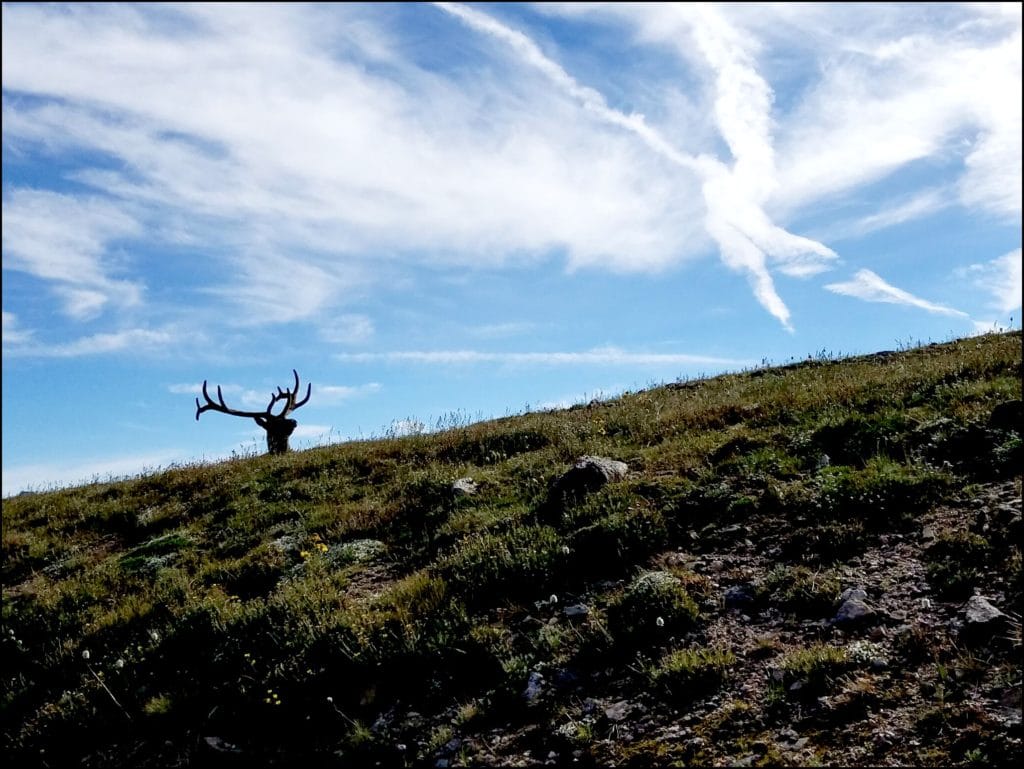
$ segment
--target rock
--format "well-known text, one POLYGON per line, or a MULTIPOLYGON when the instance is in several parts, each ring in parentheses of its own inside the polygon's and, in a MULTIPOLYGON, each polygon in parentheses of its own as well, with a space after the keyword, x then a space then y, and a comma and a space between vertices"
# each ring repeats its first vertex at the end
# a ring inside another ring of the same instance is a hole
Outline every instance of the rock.
POLYGON ((859 586, 854 588, 849 588, 842 593, 839 598, 840 604, 849 600, 857 600, 862 601, 866 600, 868 596, 865 590, 859 586))
POLYGON ((572 468, 555 480, 551 492, 556 497, 578 501, 588 494, 598 490, 608 483, 624 478, 629 468, 624 462, 602 457, 590 456, 582 456, 577 460, 572 468))
POLYGON ((968 626, 985 626, 994 625, 1005 621, 1007 615, 997 608, 993 606, 982 596, 975 595, 968 600, 963 610, 968 626))
POLYGON ((835 625, 852 625, 862 623, 874 617, 875 611, 870 607, 861 599, 852 598, 843 602, 832 621, 835 625))
POLYGON ((544 678, 542 674, 538 671, 534 671, 529 674, 528 681, 524 696, 529 704, 533 704, 538 700, 542 693, 542 689, 544 678))
POLYGON ((571 619, 581 619, 586 617, 589 615, 590 611, 589 607, 583 604, 574 604, 563 608, 563 613, 566 618, 571 619))
POLYGON ((455 497, 472 496, 478 491, 478 485, 469 477, 465 477, 458 479, 452 483, 451 488, 452 493, 455 497))
POLYGON ((609 706, 604 709, 604 715, 610 721, 617 723, 625 720, 629 715, 632 709, 632 704, 626 700, 622 700, 609 706))
POLYGON ((237 754, 242 751, 235 745, 218 736, 208 736, 203 738, 206 745, 214 751, 218 753, 237 754))

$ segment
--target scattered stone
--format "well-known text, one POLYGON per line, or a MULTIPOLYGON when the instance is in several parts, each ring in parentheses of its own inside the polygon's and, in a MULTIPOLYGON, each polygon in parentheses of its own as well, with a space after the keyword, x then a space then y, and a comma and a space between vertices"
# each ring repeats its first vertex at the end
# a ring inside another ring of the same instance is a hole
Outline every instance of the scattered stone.
POLYGON ((533 704, 542 696, 544 676, 539 671, 532 671, 529 675, 526 689, 524 693, 525 698, 529 704, 533 704))
POLYGON ((875 611, 862 600, 852 598, 843 602, 832 621, 834 624, 848 626, 862 623, 874 617, 875 611))
POLYGON ((218 736, 208 736, 204 738, 205 744, 217 753, 234 754, 241 753, 241 750, 234 744, 229 742, 218 736))
POLYGON ((578 501, 588 494, 598 490, 608 483, 624 478, 629 467, 623 462, 604 457, 581 456, 570 470, 555 480, 551 490, 554 497, 578 501))
POLYGON ((604 709, 604 715, 608 720, 616 723, 624 721, 628 716, 632 709, 632 704, 626 700, 622 700, 609 706, 604 709))
POLYGON ((868 598, 867 592, 862 587, 857 587, 853 588, 849 588, 842 593, 839 598, 840 603, 843 603, 849 600, 856 600, 863 601, 868 598))
POLYGON ((584 604, 574 604, 563 608, 563 613, 566 618, 571 619, 581 619, 587 617, 590 613, 589 607, 584 604))
POLYGON ((997 608, 993 606, 983 597, 976 594, 969 599, 963 609, 966 621, 969 626, 988 626, 1005 621, 1007 615, 997 608))
POLYGON ((478 491, 478 486, 470 476, 458 479, 452 483, 451 490, 455 497, 472 496, 478 491))

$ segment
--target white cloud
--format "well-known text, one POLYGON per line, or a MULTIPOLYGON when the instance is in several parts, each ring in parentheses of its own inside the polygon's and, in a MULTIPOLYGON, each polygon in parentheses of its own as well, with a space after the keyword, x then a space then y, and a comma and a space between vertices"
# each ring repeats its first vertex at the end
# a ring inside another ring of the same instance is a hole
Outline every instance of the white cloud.
POLYGON ((778 209, 792 209, 877 181, 914 162, 948 162, 951 157, 963 157, 965 170, 959 181, 961 204, 1009 218, 1021 215, 1021 33, 1020 12, 990 19, 981 5, 951 4, 932 6, 931 18, 921 18, 911 6, 874 7, 878 12, 865 15, 861 7, 830 6, 827 13, 809 13, 804 19, 803 36, 785 38, 807 46, 821 77, 809 84, 802 98, 780 122, 778 209), (902 32, 913 23, 914 35, 902 32))
POLYGON ((19 323, 15 314, 6 311, 2 311, 2 337, 4 347, 24 344, 32 341, 33 335, 31 331, 20 328, 19 323))
POLYGON ((24 491, 42 491, 57 487, 63 487, 136 475, 166 467, 173 463, 182 461, 186 455, 183 450, 170 449, 148 454, 135 453, 127 456, 115 456, 78 462, 64 462, 5 465, 2 477, 2 493, 4 497, 24 491))
POLYGON ((535 95, 529 82, 481 70, 471 84, 445 80, 393 55, 387 79, 362 64, 362 46, 328 48, 325 40, 345 29, 350 8, 273 10, 272 24, 256 8, 177 6, 181 24, 172 34, 162 30, 144 9, 81 8, 71 15, 46 6, 9 7, 4 10, 4 92, 49 96, 51 103, 5 101, 5 141, 71 145, 105 153, 123 170, 80 171, 77 180, 148 209, 166 237, 182 232, 216 257, 212 288, 237 303, 252 322, 274 322, 321 316, 376 270, 373 261, 398 259, 471 265, 496 264, 564 249, 572 265, 654 270, 698 254, 704 243, 693 221, 699 205, 693 180, 665 178, 659 160, 595 120, 579 120, 579 107, 554 94, 535 95))
POLYGON ((715 113, 718 126, 736 161, 732 168, 704 154, 697 156, 678 150, 638 114, 629 114, 610 108, 601 93, 581 85, 526 36, 471 8, 451 2, 437 4, 478 30, 510 45, 527 64, 539 70, 556 86, 602 120, 631 132, 662 158, 700 178, 706 208, 705 228, 718 245, 725 265, 747 274, 758 301, 790 331, 789 311, 776 290, 766 262, 770 256, 788 275, 807 276, 826 269, 825 263, 837 256, 832 250, 809 239, 793 235, 770 222, 762 207, 776 184, 770 131, 772 90, 759 74, 746 47, 750 44, 710 5, 673 6, 673 16, 658 15, 659 22, 669 21, 647 29, 647 34, 680 46, 683 58, 689 58, 690 39, 694 40, 716 77, 715 113), (681 32, 691 34, 680 42, 681 32))
POLYGON ((964 312, 927 301, 889 284, 874 272, 861 268, 850 281, 825 285, 825 288, 835 293, 860 299, 865 301, 898 304, 918 308, 932 313, 965 318, 969 316, 964 312))
POLYGON ((374 382, 353 386, 335 385, 315 385, 314 390, 314 395, 318 405, 342 402, 351 399, 375 394, 381 391, 381 384, 374 382))
POLYGON ((530 322, 520 322, 513 321, 509 322, 485 324, 467 329, 467 333, 474 337, 487 339, 502 338, 520 335, 536 329, 537 324, 530 322))
POLYGON ((958 272, 958 276, 970 279, 974 286, 991 295, 989 306, 1006 316, 1022 307, 1022 249, 1018 248, 984 264, 974 264, 958 272))
POLYGON ((319 328, 320 337, 328 342, 338 344, 358 344, 367 342, 375 334, 375 327, 371 318, 365 315, 357 314, 342 314, 322 321, 319 328))
POLYGON ((138 282, 114 279, 110 274, 117 270, 109 252, 111 243, 139 233, 141 228, 137 221, 117 206, 99 198, 76 198, 53 192, 21 188, 12 190, 3 202, 3 269, 23 272, 52 283, 56 292, 64 301, 64 311, 76 320, 96 317, 110 301, 125 308, 136 306, 141 302, 142 287, 138 282))
POLYGON ((66 343, 50 344, 42 343, 20 344, 5 350, 5 354, 13 356, 51 358, 69 358, 125 352, 135 354, 149 354, 160 355, 169 353, 180 341, 179 333, 172 329, 156 329, 135 328, 114 332, 93 334, 66 343))
POLYGON ((861 235, 899 225, 934 213, 947 207, 952 204, 947 193, 940 189, 928 189, 902 201, 888 203, 881 211, 861 218, 846 228, 845 235, 861 235))
MULTIPOLYGON (((115 308, 140 307, 144 288, 139 267, 120 257, 132 243, 187 245, 207 259, 203 288, 236 308, 228 317, 243 325, 313 320, 329 342, 359 343, 370 328, 335 320, 350 296, 414 265, 496 266, 563 255, 569 267, 654 272, 702 256, 714 240, 727 266, 748 276, 758 301, 787 328, 790 312, 774 284, 775 273, 804 277, 831 267, 836 255, 826 245, 784 230, 787 219, 916 162, 964 166, 954 186, 960 204, 1000 217, 1020 216, 1020 13, 971 5, 915 6, 713 5, 657 4, 540 5, 539 12, 573 14, 615 25, 645 54, 670 52, 675 64, 653 79, 624 67, 607 76, 617 88, 575 73, 550 38, 542 45, 475 6, 439 5, 496 45, 444 46, 454 66, 432 68, 407 47, 399 25, 359 4, 166 6, 14 4, 3 6, 4 147, 45 152, 63 162, 82 149, 102 162, 77 161, 66 180, 93 190, 86 197, 13 188, 5 191, 4 268, 27 271, 53 285, 67 315, 84 321, 115 308), (479 67, 457 57, 486 56, 479 67)), ((935 210, 920 204, 867 218, 873 228, 935 210)), ((467 34, 462 25, 440 26, 441 34, 467 34)))
POLYGON ((329 425, 317 425, 299 424, 291 435, 292 441, 311 441, 319 444, 328 443, 333 431, 333 427, 329 425))
POLYGON ((342 353, 335 356, 339 361, 355 363, 381 362, 392 363, 409 363, 439 365, 493 363, 519 365, 613 365, 646 366, 702 364, 706 365, 737 366, 747 365, 749 361, 678 353, 654 353, 630 352, 614 347, 605 347, 583 352, 490 352, 474 350, 406 351, 396 351, 380 353, 342 353))

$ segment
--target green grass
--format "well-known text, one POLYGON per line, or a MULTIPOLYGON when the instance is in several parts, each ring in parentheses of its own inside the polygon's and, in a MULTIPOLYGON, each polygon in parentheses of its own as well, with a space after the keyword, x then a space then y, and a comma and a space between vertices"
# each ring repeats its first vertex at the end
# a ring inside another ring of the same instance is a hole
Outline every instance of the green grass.
MULTIPOLYGON (((421 761, 469 728, 485 731, 505 723, 574 724, 573 749, 596 750, 615 735, 570 709, 602 686, 641 679, 685 702, 684 690, 703 696, 728 682, 739 661, 701 635, 719 614, 717 578, 666 562, 666 553, 730 553, 746 543, 773 564, 757 582, 759 607, 811 619, 826 617, 843 587, 840 565, 890 535, 911 536, 921 514, 958 498, 967 486, 1010 480, 1019 472, 1020 433, 987 424, 993 408, 1021 397, 1021 335, 1010 332, 903 350, 887 357, 829 358, 661 386, 585 406, 474 423, 454 417, 434 432, 322 447, 280 456, 256 456, 9 498, 3 501, 3 751, 17 765, 189 765, 202 761, 204 736, 217 735, 254 756, 288 756, 300 761, 421 761), (552 506, 548 493, 554 480, 584 453, 627 461, 630 476, 580 500, 552 506), (542 674, 546 693, 531 712, 521 696, 532 673, 542 674), (467 475, 479 483, 476 495, 456 496, 450 483, 467 475), (629 672, 639 654, 658 661, 645 678, 629 672), (562 612, 569 600, 586 604, 588 615, 572 620, 562 612), (475 702, 473 718, 445 716, 475 702)), ((946 532, 931 550, 928 577, 945 596, 962 596, 1004 565, 1007 595, 1021 595, 1020 543, 1010 535, 946 532)), ((764 646, 788 678, 826 689, 845 664, 829 646, 800 653, 764 646)), ((619 755, 594 753, 594 761, 627 761, 619 755)), ((701 759, 682 748, 674 760, 701 759)))

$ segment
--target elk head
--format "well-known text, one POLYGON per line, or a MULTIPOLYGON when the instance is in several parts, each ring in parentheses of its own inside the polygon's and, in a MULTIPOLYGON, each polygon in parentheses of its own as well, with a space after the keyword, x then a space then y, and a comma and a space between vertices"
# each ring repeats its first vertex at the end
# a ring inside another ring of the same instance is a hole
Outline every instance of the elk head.
POLYGON ((196 421, 202 413, 211 410, 235 416, 253 418, 258 425, 266 431, 268 452, 272 454, 283 454, 289 450, 289 437, 297 426, 296 420, 288 418, 288 414, 302 406, 309 400, 311 393, 311 382, 307 387, 305 397, 300 400, 296 400, 299 389, 299 376, 294 369, 294 389, 283 389, 278 387, 277 393, 272 393, 270 401, 264 412, 241 411, 229 408, 225 403, 220 386, 217 387, 217 401, 213 400, 208 393, 206 379, 203 383, 202 392, 206 405, 202 405, 196 397, 196 421), (274 406, 280 403, 284 404, 279 413, 273 413, 274 406))

